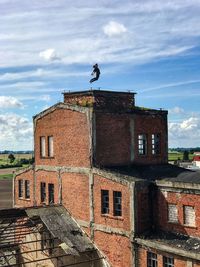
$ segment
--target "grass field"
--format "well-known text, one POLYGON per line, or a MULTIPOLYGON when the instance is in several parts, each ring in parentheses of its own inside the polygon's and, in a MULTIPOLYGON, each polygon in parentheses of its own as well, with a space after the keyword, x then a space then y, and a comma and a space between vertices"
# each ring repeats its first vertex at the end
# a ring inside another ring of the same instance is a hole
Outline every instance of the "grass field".
POLYGON ((9 174, 0 174, 0 180, 7 179, 12 179, 13 178, 13 174, 11 173, 9 174))
MULTIPOLYGON (((32 158, 32 154, 13 154, 15 158, 15 161, 19 160, 23 158, 27 159, 31 159, 32 158)), ((5 164, 9 163, 8 155, 10 154, 0 154, 0 164, 6 163, 5 164)))
MULTIPOLYGON (((180 160, 178 159, 183 160, 183 152, 177 152, 175 153, 168 153, 168 160, 171 161, 180 160)), ((189 156, 189 160, 192 160, 194 156, 194 155, 190 153, 189 156)))

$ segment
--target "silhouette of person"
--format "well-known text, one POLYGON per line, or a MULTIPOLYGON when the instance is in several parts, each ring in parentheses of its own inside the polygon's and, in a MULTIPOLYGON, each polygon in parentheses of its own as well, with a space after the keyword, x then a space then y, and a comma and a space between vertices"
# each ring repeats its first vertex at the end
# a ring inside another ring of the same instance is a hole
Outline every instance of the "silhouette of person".
POLYGON ((90 80, 90 84, 91 83, 99 79, 100 74, 100 70, 97 63, 94 65, 93 66, 93 72, 91 73, 92 77, 94 75, 96 76, 90 80))

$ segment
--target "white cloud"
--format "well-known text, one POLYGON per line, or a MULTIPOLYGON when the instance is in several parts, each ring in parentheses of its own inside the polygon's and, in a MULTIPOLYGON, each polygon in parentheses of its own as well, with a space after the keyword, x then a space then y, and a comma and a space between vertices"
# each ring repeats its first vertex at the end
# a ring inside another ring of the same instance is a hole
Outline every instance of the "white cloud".
POLYGON ((23 103, 18 100, 17 98, 10 96, 0 96, 0 107, 1 109, 6 108, 22 108, 24 107, 23 103))
POLYGON ((169 132, 169 140, 170 146, 180 146, 191 147, 195 147, 200 145, 200 118, 198 117, 191 117, 189 118, 184 120, 180 122, 173 122, 169 123, 169 128, 168 126, 169 132))
POLYGON ((32 147, 32 141, 33 129, 32 122, 31 122, 26 118, 13 113, 9 113, 5 114, 0 114, 0 150, 8 149, 9 150, 22 150, 31 149, 32 147))
POLYGON ((180 107, 177 106, 171 109, 169 109, 169 113, 174 114, 183 114, 184 113, 184 109, 180 107))
POLYGON ((39 56, 44 59, 48 61, 54 61, 59 60, 61 59, 56 52, 55 49, 49 48, 51 49, 47 49, 39 53, 39 56))
POLYGON ((106 35, 110 37, 117 36, 118 36, 126 32, 127 32, 127 31, 126 27, 122 24, 114 21, 111 21, 103 27, 103 30, 106 35))

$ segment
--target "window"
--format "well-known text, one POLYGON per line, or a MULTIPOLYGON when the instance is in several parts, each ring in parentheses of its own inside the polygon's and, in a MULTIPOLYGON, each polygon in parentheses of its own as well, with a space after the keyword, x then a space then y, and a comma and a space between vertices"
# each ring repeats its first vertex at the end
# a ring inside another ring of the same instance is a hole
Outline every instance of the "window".
POLYGON ((30 181, 29 180, 25 180, 25 197, 26 199, 30 199, 30 181))
POLYGON ((114 216, 122 216, 122 193, 119 191, 114 191, 113 194, 113 210, 114 216))
POLYGON ((190 206, 184 206, 184 224, 190 226, 195 226, 195 211, 194 207, 190 206))
POLYGON ((53 148, 53 136, 48 136, 48 157, 53 157, 54 153, 53 148))
POLYGON ((53 204, 54 202, 54 184, 48 184, 48 190, 49 200, 49 204, 53 204))
POLYGON ((164 255, 163 260, 163 267, 174 267, 174 258, 170 257, 165 257, 164 255))
POLYGON ((147 154, 147 138, 145 134, 139 134, 138 137, 138 151, 139 155, 143 155, 147 154))
POLYGON ((40 187, 41 199, 41 203, 45 203, 46 201, 46 183, 42 182, 41 181, 40 187))
POLYGON ((157 267, 157 254, 151 252, 147 252, 147 267, 157 267))
POLYGON ((42 136, 40 138, 40 155, 41 157, 45 157, 46 156, 45 145, 45 138, 46 137, 42 136))
POLYGON ((152 134, 152 153, 153 155, 157 155, 160 154, 160 134, 152 134))
POLYGON ((101 213, 104 214, 108 214, 109 212, 109 191, 107 190, 101 190, 101 213))
POLYGON ((54 247, 54 240, 52 236, 49 232, 45 231, 44 230, 41 234, 41 248, 43 251, 48 249, 50 255, 51 254, 52 254, 54 247))
POLYGON ((178 214, 177 205, 173 204, 168 204, 168 222, 177 223, 178 221, 178 214))
POLYGON ((18 181, 18 197, 21 198, 23 197, 23 180, 21 179, 19 180, 18 181))

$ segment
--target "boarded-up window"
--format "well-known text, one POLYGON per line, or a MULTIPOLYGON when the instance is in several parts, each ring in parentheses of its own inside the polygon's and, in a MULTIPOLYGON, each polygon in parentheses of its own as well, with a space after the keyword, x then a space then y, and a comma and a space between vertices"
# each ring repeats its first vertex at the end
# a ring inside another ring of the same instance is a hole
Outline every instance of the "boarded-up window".
POLYGON ((40 138, 40 155, 41 157, 45 157, 46 156, 45 147, 45 138, 46 137, 42 136, 40 138))
POLYGON ((54 156, 53 143, 53 136, 48 136, 48 157, 53 157, 54 156))
POLYGON ((177 223, 178 221, 178 214, 177 205, 173 204, 168 204, 168 221, 173 223, 177 223))
POLYGON ((194 207, 190 206, 184 206, 184 224, 190 226, 195 226, 195 211, 194 207))

